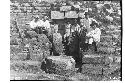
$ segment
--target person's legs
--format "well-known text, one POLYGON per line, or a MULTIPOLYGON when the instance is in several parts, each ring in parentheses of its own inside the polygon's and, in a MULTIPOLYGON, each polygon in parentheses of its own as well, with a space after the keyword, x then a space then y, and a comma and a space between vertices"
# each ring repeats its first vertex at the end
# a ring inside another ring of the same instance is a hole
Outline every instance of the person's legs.
POLYGON ((36 27, 35 29, 31 29, 34 31, 38 34, 38 31, 36 27))
POLYGON ((88 51, 87 49, 88 54, 92 54, 93 52, 93 45, 92 44, 88 44, 88 51))
POLYGON ((97 52, 97 47, 96 42, 93 42, 94 46, 95 52, 97 52))
POLYGON ((92 45, 92 50, 94 53, 98 51, 97 50, 96 42, 93 42, 92 45))
POLYGON ((39 30, 39 34, 42 34, 42 31, 40 26, 38 29, 39 30))

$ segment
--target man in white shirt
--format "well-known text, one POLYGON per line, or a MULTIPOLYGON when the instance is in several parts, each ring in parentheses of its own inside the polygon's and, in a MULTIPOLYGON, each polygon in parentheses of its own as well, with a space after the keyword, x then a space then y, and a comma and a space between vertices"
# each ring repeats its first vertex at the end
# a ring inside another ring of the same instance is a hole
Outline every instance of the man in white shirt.
POLYGON ((47 21, 48 17, 46 15, 43 20, 42 26, 43 26, 46 31, 47 31, 48 35, 52 34, 51 33, 50 23, 48 19, 47 21))
POLYGON ((49 20, 46 19, 49 17, 45 16, 43 22, 44 22, 43 27, 44 25, 45 29, 49 29, 50 28, 50 24, 49 20))
MULTIPOLYGON (((89 39, 88 42, 90 49, 92 47, 93 48, 94 46, 94 51, 97 51, 97 47, 96 44, 101 41, 100 40, 101 31, 97 26, 99 25, 97 23, 93 21, 91 25, 91 27, 94 29, 86 35, 89 39)), ((93 51, 93 50, 92 49, 92 51, 93 51)))

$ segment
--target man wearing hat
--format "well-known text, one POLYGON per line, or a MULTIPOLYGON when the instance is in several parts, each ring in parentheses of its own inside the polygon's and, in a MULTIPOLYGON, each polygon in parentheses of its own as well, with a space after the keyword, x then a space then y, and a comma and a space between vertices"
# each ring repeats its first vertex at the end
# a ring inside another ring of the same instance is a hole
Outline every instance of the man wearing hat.
POLYGON ((87 12, 85 12, 84 16, 85 14, 85 18, 82 18, 80 21, 82 26, 83 24, 87 30, 87 32, 88 32, 92 31, 92 27, 91 29, 90 25, 92 22, 93 21, 97 22, 95 19, 91 18, 89 18, 89 13, 87 12))
POLYGON ((51 33, 50 23, 47 16, 45 16, 43 20, 43 26, 48 33, 49 36, 51 33))
POLYGON ((100 40, 101 31, 98 27, 98 24, 94 21, 93 20, 91 25, 90 25, 93 30, 89 32, 86 36, 88 37, 88 44, 89 48, 92 52, 96 52, 97 51, 97 47, 96 44, 101 41, 100 40))

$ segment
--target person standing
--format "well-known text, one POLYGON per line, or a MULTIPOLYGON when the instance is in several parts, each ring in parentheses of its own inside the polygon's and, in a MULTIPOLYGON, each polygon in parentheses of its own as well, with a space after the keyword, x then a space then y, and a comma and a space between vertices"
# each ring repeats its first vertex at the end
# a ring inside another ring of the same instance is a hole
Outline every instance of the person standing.
POLYGON ((84 42, 86 42, 86 38, 87 30, 85 27, 86 26, 81 25, 81 29, 79 34, 80 42, 80 49, 84 52, 86 52, 88 48, 86 43, 84 42))
POLYGON ((72 27, 71 32, 71 34, 69 38, 69 50, 70 54, 69 52, 70 56, 74 56, 73 57, 76 61, 76 65, 78 63, 79 64, 81 60, 79 59, 81 59, 79 55, 79 32, 77 30, 77 26, 76 25, 78 24, 76 24, 72 27))
POLYGON ((80 21, 82 25, 84 25, 87 30, 87 32, 88 32, 92 31, 92 27, 91 29, 90 25, 92 22, 93 21, 98 22, 94 19, 89 17, 89 13, 87 12, 85 12, 85 18, 82 18, 80 21))
POLYGON ((53 51, 54 51, 53 54, 57 56, 61 55, 62 52, 63 54, 63 47, 62 40, 62 36, 59 32, 58 34, 58 25, 55 25, 54 30, 55 28, 55 33, 53 35, 53 48, 54 46, 53 51))
POLYGON ((43 20, 43 26, 45 30, 47 36, 50 36, 51 32, 50 22, 49 21, 47 16, 45 16, 43 20))
POLYGON ((71 33, 70 28, 71 28, 71 24, 67 24, 66 28, 66 32, 63 38, 64 49, 66 50, 64 50, 66 55, 69 56, 69 38, 71 34, 69 33, 71 33))

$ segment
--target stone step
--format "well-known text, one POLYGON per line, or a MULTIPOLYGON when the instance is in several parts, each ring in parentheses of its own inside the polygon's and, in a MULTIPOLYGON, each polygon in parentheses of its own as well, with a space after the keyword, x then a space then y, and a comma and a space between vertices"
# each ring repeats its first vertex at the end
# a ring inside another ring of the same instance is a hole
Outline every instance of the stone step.
POLYGON ((116 30, 112 31, 106 31, 106 34, 111 34, 114 35, 112 34, 116 35, 120 35, 121 34, 121 30, 116 30))
POLYGON ((32 52, 30 55, 30 59, 34 61, 41 61, 41 62, 46 58, 44 57, 50 56, 50 51, 49 50, 47 51, 42 50, 40 51, 32 52))
POLYGON ((22 47, 21 49, 20 45, 10 45, 10 54, 16 53, 15 54, 22 52, 22 47))
POLYGON ((27 58, 27 53, 20 53, 16 54, 11 54, 11 55, 10 59, 13 60, 26 60, 27 58))
POLYGON ((76 74, 68 78, 72 81, 89 81, 90 79, 90 77, 81 73, 76 73, 76 74))
POLYGON ((43 57, 44 59, 43 54, 39 53, 41 54, 32 54, 30 55, 30 59, 33 61, 41 61, 42 63, 43 57))
POLYGON ((96 55, 98 54, 94 54, 92 55, 84 55, 82 59, 82 63, 85 64, 101 64, 106 63, 104 62, 105 60, 104 56, 96 55))
POLYGON ((85 64, 97 64, 106 65, 111 63, 116 60, 117 62, 119 59, 120 58, 116 59, 114 57, 116 56, 112 55, 110 55, 106 54, 108 55, 104 54, 87 54, 89 55, 84 55, 82 59, 82 63, 85 64))
POLYGON ((19 45, 21 43, 21 39, 13 36, 11 37, 10 38, 10 45, 19 45))
POLYGON ((11 60, 10 63, 10 70, 14 70, 14 71, 18 72, 22 73, 20 72, 29 73, 36 73, 40 71, 41 69, 40 70, 41 64, 41 62, 28 60, 27 61, 15 60, 11 60))
POLYGON ((105 42, 103 41, 110 42, 111 42, 113 38, 112 36, 108 35, 104 36, 101 36, 100 38, 100 42, 105 42))
POLYGON ((10 80, 38 80, 38 78, 37 74, 29 73, 22 73, 16 72, 11 70, 10 73, 10 80))
POLYGON ((109 42, 103 41, 105 42, 101 42, 97 44, 97 46, 98 48, 103 47, 113 47, 114 46, 113 42, 109 42))
POLYGON ((101 47, 96 49, 98 50, 96 51, 103 53, 110 54, 115 53, 115 47, 101 47))
POLYGON ((82 67, 82 73, 85 74, 102 74, 103 73, 102 68, 103 70, 103 65, 97 64, 96 65, 92 64, 83 64, 82 67))
POLYGON ((110 30, 114 30, 119 29, 119 27, 114 25, 109 25, 107 28, 110 30))
POLYGON ((121 68, 120 64, 112 64, 110 65, 108 66, 110 67, 104 67, 103 69, 103 73, 104 75, 108 75, 113 73, 118 70, 118 72, 121 68))
POLYGON ((43 68, 42 69, 47 72, 50 73, 52 73, 60 75, 68 75, 72 74, 75 70, 75 60, 70 56, 48 56, 50 57, 46 57, 48 58, 44 61, 47 62, 42 64, 43 68))
POLYGON ((10 80, 40 80, 45 81, 52 80, 59 81, 70 80, 70 78, 68 78, 68 77, 55 74, 49 74, 42 71, 42 72, 36 74, 30 73, 21 73, 23 72, 19 73, 21 72, 16 72, 12 70, 10 72, 10 80))

